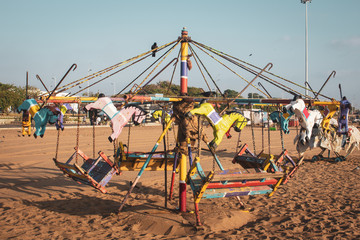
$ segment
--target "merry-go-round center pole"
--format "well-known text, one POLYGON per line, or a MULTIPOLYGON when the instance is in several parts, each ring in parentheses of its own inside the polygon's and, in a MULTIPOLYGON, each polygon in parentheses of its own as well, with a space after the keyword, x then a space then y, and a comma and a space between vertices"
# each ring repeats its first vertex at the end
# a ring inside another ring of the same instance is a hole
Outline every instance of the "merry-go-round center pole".
MULTIPOLYGON (((188 32, 185 27, 182 29, 182 33, 181 38, 182 38, 181 49, 181 61, 180 72, 181 76, 180 83, 180 95, 183 96, 187 95, 188 81, 188 71, 187 67, 188 53, 188 32)), ((184 154, 180 154, 180 166, 179 189, 179 208, 180 212, 186 212, 186 178, 187 170, 186 155, 184 154)))

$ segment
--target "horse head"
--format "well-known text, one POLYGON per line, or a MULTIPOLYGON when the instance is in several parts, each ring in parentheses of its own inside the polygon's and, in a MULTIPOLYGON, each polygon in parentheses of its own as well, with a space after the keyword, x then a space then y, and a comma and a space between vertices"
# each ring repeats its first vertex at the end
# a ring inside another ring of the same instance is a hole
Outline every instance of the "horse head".
POLYGON ((27 99, 18 107, 17 111, 20 113, 22 111, 29 111, 32 117, 39 111, 40 107, 36 101, 35 99, 27 99))
POLYGON ((281 128, 285 134, 287 134, 289 133, 289 129, 288 127, 289 121, 292 115, 294 115, 294 112, 290 111, 286 113, 283 113, 279 111, 273 111, 269 116, 271 120, 275 123, 279 123, 281 128))
POLYGON ((295 100, 290 102, 291 103, 283 107, 283 112, 286 113, 289 111, 289 114, 293 113, 294 114, 299 118, 301 118, 306 121, 309 116, 309 113, 306 107, 304 100, 300 98, 293 98, 297 100, 295 100))
POLYGON ((147 113, 142 107, 132 104, 128 105, 127 105, 123 108, 131 110, 133 112, 129 114, 133 115, 132 116, 132 119, 135 125, 137 125, 141 124, 146 117, 147 113))
POLYGON ((229 115, 231 119, 232 123, 233 121, 232 126, 233 126, 235 131, 238 132, 240 132, 247 124, 247 118, 246 118, 239 112, 235 111, 232 111, 227 113, 227 115, 229 115))

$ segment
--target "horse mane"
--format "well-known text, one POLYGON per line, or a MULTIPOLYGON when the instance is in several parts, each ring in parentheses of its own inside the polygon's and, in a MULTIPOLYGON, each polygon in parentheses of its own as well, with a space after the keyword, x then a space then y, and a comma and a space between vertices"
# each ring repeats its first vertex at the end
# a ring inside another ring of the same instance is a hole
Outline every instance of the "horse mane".
POLYGON ((240 111, 234 110, 232 111, 226 111, 226 114, 230 114, 234 113, 238 114, 243 115, 240 111))
POLYGON ((53 113, 55 115, 56 115, 60 114, 60 110, 56 108, 58 107, 55 106, 45 106, 44 109, 46 109, 53 113))
POLYGON ((134 104, 126 104, 124 107, 124 109, 131 108, 129 107, 133 107, 137 108, 143 112, 145 113, 143 114, 145 114, 149 113, 143 109, 143 108, 138 105, 134 104))

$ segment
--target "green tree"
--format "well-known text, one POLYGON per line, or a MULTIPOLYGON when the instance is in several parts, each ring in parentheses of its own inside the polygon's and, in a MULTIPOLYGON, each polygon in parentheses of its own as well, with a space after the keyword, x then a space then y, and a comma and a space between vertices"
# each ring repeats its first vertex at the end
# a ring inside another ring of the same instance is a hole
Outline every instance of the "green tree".
MULTIPOLYGON (((228 89, 227 88, 224 92, 225 96, 227 96, 229 98, 235 98, 238 94, 238 92, 234 90, 228 89)), ((242 98, 241 95, 240 98, 242 98)))
POLYGON ((259 99, 264 98, 263 96, 258 94, 259 93, 248 93, 248 98, 261 98, 259 99))
MULTIPOLYGON (((22 103, 25 100, 26 96, 26 89, 21 87, 17 87, 12 84, 6 84, 0 83, 0 111, 2 112, 6 112, 11 106, 11 109, 15 111, 22 103)), ((34 87, 29 86, 31 87, 28 88, 28 93, 30 98, 36 98, 39 94, 38 90, 34 87)))

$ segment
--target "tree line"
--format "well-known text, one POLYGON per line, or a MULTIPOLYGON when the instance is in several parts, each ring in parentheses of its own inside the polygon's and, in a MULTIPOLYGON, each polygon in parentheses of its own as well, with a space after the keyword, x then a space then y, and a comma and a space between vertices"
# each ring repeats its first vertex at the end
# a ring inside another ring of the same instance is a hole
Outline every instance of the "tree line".
MULTIPOLYGON (((163 94, 167 96, 177 96, 180 91, 180 86, 175 84, 172 84, 169 88, 169 81, 161 81, 159 82, 154 84, 150 84, 142 88, 139 94, 143 95, 144 94, 152 94, 159 93, 163 94)), ((201 88, 195 87, 190 87, 189 85, 188 90, 188 95, 191 96, 197 97, 206 96, 218 96, 222 95, 219 92, 215 91, 205 91, 201 88)), ((236 98, 239 92, 230 89, 226 89, 223 93, 225 97, 230 98, 236 98)), ((247 98, 265 98, 257 93, 249 93, 247 98)), ((241 96, 237 97, 240 98, 244 98, 241 96)))
MULTIPOLYGON (((26 98, 26 88, 24 87, 19 87, 12 84, 6 84, 0 83, 0 112, 6 112, 15 111, 22 103, 26 98)), ((37 88, 33 87, 29 86, 31 87, 28 87, 28 94, 30 98, 36 98, 38 97, 40 92, 37 88)))
MULTIPOLYGON (((22 87, 16 86, 12 84, 6 84, 0 83, 0 112, 5 112, 15 111, 22 103, 26 98, 26 87, 22 87)), ((161 81, 156 83, 147 85, 148 86, 143 87, 139 93, 140 95, 149 94, 154 94, 158 93, 163 94, 167 96, 177 96, 180 91, 180 85, 173 84, 169 87, 169 81, 161 81)), ((210 91, 206 92, 201 88, 188 86, 188 95, 196 97, 206 96, 210 96, 214 97, 221 95, 215 91, 210 91)), ((30 86, 28 88, 28 97, 36 99, 40 96, 40 90, 34 87, 30 86)), ((231 98, 235 98, 238 94, 238 92, 234 90, 228 89, 223 93, 226 97, 231 98)), ((247 98, 264 98, 256 93, 249 93, 247 98)), ((89 94, 92 95, 97 96, 97 94, 89 94)), ((242 99, 242 96, 238 97, 242 99)))

